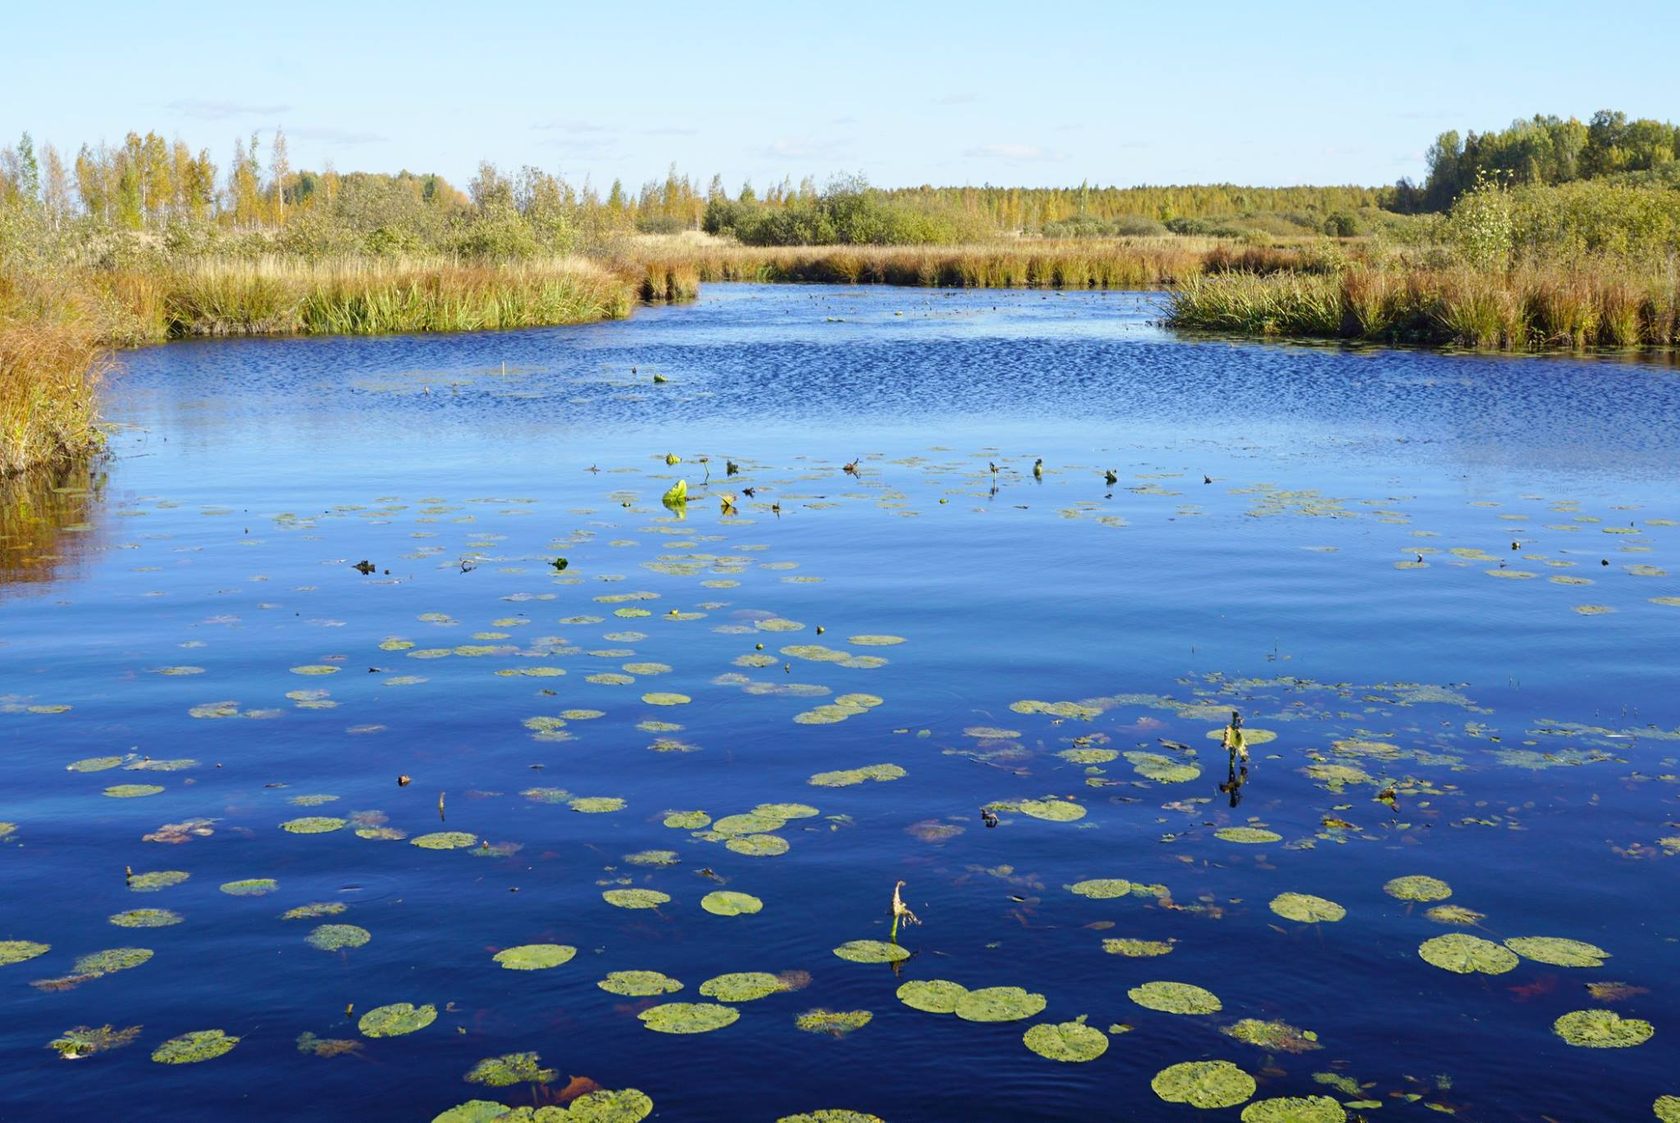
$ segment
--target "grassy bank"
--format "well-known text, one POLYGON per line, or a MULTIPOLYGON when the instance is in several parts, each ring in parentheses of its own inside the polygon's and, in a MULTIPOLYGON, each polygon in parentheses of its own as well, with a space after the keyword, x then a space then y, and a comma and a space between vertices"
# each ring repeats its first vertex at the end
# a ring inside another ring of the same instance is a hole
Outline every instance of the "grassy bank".
POLYGON ((1329 276, 1236 274, 1190 278, 1172 293, 1168 322, 1178 327, 1257 336, 1284 336, 1511 350, 1670 347, 1680 343, 1680 283, 1673 272, 1636 270, 1616 261, 1597 265, 1535 266, 1493 273, 1464 268, 1399 268, 1357 267, 1329 276))
POLYGON ((84 294, 69 288, 32 279, 0 275, 0 477, 31 465, 59 462, 98 446, 102 437, 97 428, 97 386, 104 370, 97 321, 84 294))

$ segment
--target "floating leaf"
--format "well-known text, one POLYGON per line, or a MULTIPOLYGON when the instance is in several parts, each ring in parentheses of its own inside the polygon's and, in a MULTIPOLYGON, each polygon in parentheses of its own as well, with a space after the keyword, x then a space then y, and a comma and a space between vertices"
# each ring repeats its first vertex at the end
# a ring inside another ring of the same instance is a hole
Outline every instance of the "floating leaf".
POLYGON ((1485 919, 1485 915, 1462 906, 1452 905, 1438 905, 1426 910, 1425 914, 1429 919, 1438 923, 1466 926, 1475 926, 1485 919))
POLYGON ((702 995, 724 1002, 742 1002, 756 1000, 785 989, 779 976, 763 972, 741 972, 723 974, 707 980, 697 988, 702 995))
POLYGON ((1218 1012, 1223 1007, 1220 999, 1210 991, 1196 985, 1166 981, 1154 981, 1144 983, 1130 989, 1127 995, 1137 1004, 1153 1010, 1175 1014, 1200 1015, 1218 1012))
POLYGON ((151 1054, 151 1059, 156 1063, 173 1064, 196 1063, 216 1058, 232 1050, 241 1038, 228 1035, 221 1029, 212 1029, 192 1032, 172 1038, 158 1046, 151 1054))
POLYGON ((1316 1040, 1316 1035, 1284 1022, 1246 1018, 1221 1029, 1222 1033, 1271 1052, 1298 1053, 1316 1050, 1322 1047, 1316 1040))
POLYGON ((679 981, 656 971, 646 970, 625 970, 611 972, 596 984, 602 990, 618 995, 634 997, 656 996, 681 990, 684 985, 679 981))
POLYGON ((183 922, 183 916, 169 909, 143 908, 116 913, 108 918, 109 923, 117 926, 131 928, 151 928, 171 926, 183 922))
POLYGON ((1397 899, 1424 902, 1443 900, 1450 897, 1452 890, 1446 882, 1435 878, 1423 875, 1408 875, 1392 879, 1383 886, 1384 892, 1397 899))
POLYGON ((588 814, 598 814, 615 812, 621 810, 627 805, 625 799, 618 797, 580 797, 569 800, 569 806, 576 812, 588 814))
POLYGON ((558 1079, 558 1071, 541 1067, 538 1054, 534 1052, 522 1052, 487 1058, 479 1061, 463 1076, 465 1081, 495 1087, 505 1087, 526 1082, 546 1084, 558 1079))
POLYGON ((1214 831, 1216 838, 1233 843, 1246 844, 1264 844, 1282 841, 1282 835, 1268 829, 1246 826, 1228 826, 1214 831))
POLYGON ((140 798, 161 793, 167 789, 159 785, 141 784, 122 784, 105 787, 103 794, 108 797, 115 798, 140 798))
POLYGON ((66 1031, 49 1043, 49 1047, 57 1051, 64 1059, 73 1060, 128 1045, 140 1034, 142 1027, 137 1025, 118 1030, 108 1024, 100 1027, 78 1026, 66 1031))
POLYGON ((410 839, 411 844, 422 848, 436 850, 461 849, 469 848, 477 844, 478 840, 476 836, 470 833, 457 831, 445 831, 425 834, 410 839))
POLYGON ((914 1009, 932 1013, 945 1014, 955 1013, 959 1001, 969 993, 968 988, 949 980, 934 979, 908 981, 899 987, 896 994, 900 1001, 914 1009))
POLYGON ((1680 1123, 1680 1096, 1670 1095, 1661 1095, 1653 1103, 1654 1114, 1661 1123, 1680 1123))
POLYGON ((1042 994, 1032 993, 1016 986, 997 986, 970 990, 958 999, 953 1012, 963 1020, 978 1022, 1004 1022, 1029 1018, 1043 1011, 1047 1002, 1042 994))
POLYGON ((51 945, 24 940, 2 940, 0 944, 0 967, 30 960, 46 953, 51 949, 51 945))
POLYGON ((1282 1097, 1256 1101, 1247 1105, 1241 1115, 1242 1123, 1345 1123, 1347 1112, 1339 1102, 1329 1096, 1310 1096, 1306 1097, 1282 1097))
POLYGON ((1553 1030, 1570 1045, 1593 1048, 1619 1048, 1641 1045, 1653 1035, 1653 1028, 1650 1022, 1638 1019, 1625 1019, 1610 1010, 1580 1010, 1564 1014, 1555 1020, 1553 1030))
POLYGON ((363 1035, 372 1038, 389 1037, 410 1034, 428 1026, 435 1021, 437 1012, 435 1006, 428 1004, 418 1007, 406 1002, 375 1007, 362 1015, 358 1022, 358 1028, 363 1035))
POLYGON ((103 771, 118 767, 123 763, 125 758, 117 756, 105 756, 80 759, 66 766, 66 770, 85 773, 103 771))
POLYGON ((620 908, 631 909, 653 909, 672 900, 669 894, 654 890, 636 888, 605 890, 601 895, 608 903, 620 908))
POLYGON ((1504 940, 1504 945, 1525 958, 1553 966, 1587 968, 1603 966, 1603 961, 1610 953, 1590 943, 1559 937, 1515 937, 1504 940))
POLYGON ((784 818, 752 812, 725 816, 712 822, 711 829, 718 834, 726 836, 734 836, 772 832, 782 828, 787 824, 784 818))
POLYGON ((859 939, 849 941, 833 949, 833 953, 838 957, 851 962, 862 963, 887 963, 903 961, 910 958, 911 953, 897 944, 874 940, 859 939))
POLYGON ((1103 950, 1108 953, 1134 958, 1156 957, 1172 953, 1173 947, 1171 942, 1129 938, 1109 938, 1103 940, 1103 950))
POLYGON ((1342 920, 1346 915, 1346 909, 1336 902, 1313 895, 1291 892, 1285 892, 1275 897, 1270 903, 1270 910, 1283 918, 1305 923, 1333 922, 1342 920))
POLYGON ((698 830, 706 828, 712 821, 705 811, 676 811, 668 812, 662 821, 663 825, 669 828, 676 829, 698 830))
POLYGON ((1109 1038, 1099 1030, 1086 1025, 1082 1019, 1055 1024, 1045 1023, 1032 1026, 1023 1034, 1023 1041, 1030 1050, 1048 1059, 1066 1063, 1079 1063, 1092 1061, 1107 1051, 1109 1038))
MULTIPOLYGON (((817 1007, 795 1017, 795 1027, 805 1032, 824 1033, 839 1038, 862 1027, 872 1020, 872 1013, 868 1011, 832 1011, 817 1007)), ((809 1118, 803 1116, 791 1118, 809 1118)))
POLYGON ((371 933, 359 926, 347 924, 324 924, 314 928, 306 938, 311 945, 322 950, 333 951, 364 946, 371 940, 371 933))
POLYGON ((761 834, 726 838, 725 843, 726 848, 736 853, 754 857, 777 856, 788 851, 789 845, 786 840, 774 835, 761 834))
POLYGON ((749 814, 783 820, 793 820, 816 817, 820 814, 819 809, 802 803, 760 803, 749 814))
POLYGON ((291 673, 307 676, 321 676, 339 673, 340 668, 332 665, 318 664, 291 667, 291 673))
POLYGON ((233 881, 224 883, 219 887, 221 892, 235 896, 261 896, 275 891, 278 887, 277 880, 268 878, 258 878, 233 881))
POLYGON ((666 707, 684 705, 692 702, 692 698, 685 694, 670 692, 649 692, 642 695, 642 701, 647 704, 666 707))
POLYGON ((657 1032, 673 1034, 695 1034, 713 1031, 728 1026, 738 1019, 740 1011, 728 1006, 698 1003, 669 1003, 648 1008, 637 1015, 646 1027, 657 1032))
POLYGON ((1491 941, 1461 933, 1453 933, 1431 938, 1423 942, 1418 949, 1419 956, 1432 965, 1450 972, 1462 974, 1476 973, 1501 974, 1511 970, 1520 962, 1514 952, 1491 941))
POLYGON ((1054 799, 1020 801, 1015 808, 1021 813, 1037 819, 1054 822, 1070 822, 1084 819, 1087 810, 1076 802, 1054 799))
POLYGON ((1132 883, 1123 879, 1088 879, 1068 886, 1069 890, 1077 895, 1097 899, 1108 899, 1129 896, 1132 890, 1132 883))
POLYGON ((509 947, 495 954, 492 958, 505 969, 526 971, 546 969, 561 965, 571 960, 577 954, 577 948, 567 945, 544 943, 509 947))
POLYGON ((134 892, 152 892, 183 883, 190 878, 190 874, 185 871, 166 870, 134 874, 127 879, 127 887, 134 892))
POLYGON ((859 768, 820 773, 811 776, 807 782, 815 786, 836 787, 850 786, 869 781, 886 782, 901 778, 908 773, 902 767, 888 762, 859 768))
POLYGON ((1194 1061, 1176 1064, 1162 1070, 1152 1079, 1151 1087, 1162 1100, 1207 1109, 1231 1107, 1250 1098, 1258 1088, 1252 1077, 1229 1061, 1194 1061))
POLYGON ((347 820, 339 818, 322 816, 310 816, 286 821, 280 824, 281 829, 296 834, 315 834, 333 832, 341 829, 347 825, 347 820))
POLYGON ((761 899, 746 893, 726 890, 718 890, 706 894, 701 900, 701 907, 707 912, 720 916, 733 916, 758 913, 764 907, 761 899))

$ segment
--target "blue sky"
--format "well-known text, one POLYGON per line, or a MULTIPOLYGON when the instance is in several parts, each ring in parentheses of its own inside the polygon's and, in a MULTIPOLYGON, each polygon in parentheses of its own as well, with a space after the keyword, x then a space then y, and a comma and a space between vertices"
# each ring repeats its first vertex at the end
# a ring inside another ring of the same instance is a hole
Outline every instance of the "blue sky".
POLYGON ((91 3, 24 4, 6 14, 8 90, 0 103, 0 137, 11 143, 25 129, 66 149, 149 129, 207 148, 225 168, 236 136, 285 127, 294 167, 436 171, 463 185, 481 158, 512 168, 527 163, 600 185, 662 178, 670 161, 703 183, 718 171, 728 186, 860 172, 876 185, 944 184, 1383 183, 1424 174, 1424 149, 1442 129, 1495 128, 1538 111, 1583 117, 1604 106, 1664 119, 1680 118, 1680 3, 1258 3, 796 3, 641 4, 364 2, 260 4, 91 3))

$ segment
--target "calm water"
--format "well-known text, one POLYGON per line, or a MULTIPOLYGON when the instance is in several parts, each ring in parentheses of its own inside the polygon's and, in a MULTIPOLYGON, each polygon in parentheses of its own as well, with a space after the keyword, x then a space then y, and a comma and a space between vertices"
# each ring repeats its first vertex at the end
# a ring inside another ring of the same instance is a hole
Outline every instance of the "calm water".
POLYGON ((51 949, 0 969, 0 1119, 426 1119, 469 1099, 556 1104, 571 1077, 645 1092, 662 1120, 760 1120, 841 1107, 893 1121, 1239 1118, 1157 1098, 1151 1079, 1179 1061, 1228 1060, 1257 1081, 1256 1098, 1328 1094, 1370 1118, 1647 1119, 1658 1094, 1680 1094, 1680 998, 1675 989, 1680 759, 1680 376, 1664 366, 1187 342, 1154 327, 1150 296, 712 286, 695 306, 640 310, 629 323, 475 336, 182 344, 129 354, 108 395, 119 431, 102 472, 9 503, 0 573, 0 770, 0 937, 51 949), (1595 968, 1498 957, 1499 974, 1448 972, 1419 957, 1423 941, 1458 931, 1485 940, 1564 936, 1609 953, 1595 968), (782 987, 704 1035, 653 1033, 636 1015, 663 1002, 713 1003, 700 984, 728 971, 780 974, 782 987), (1041 994, 1043 1013, 990 1024, 910 1008, 894 991, 930 978, 1041 994), (1579 1010, 1605 1010, 1655 1027, 1635 1048, 1577 1048, 1552 1025, 1579 1010), (1095 1061, 1062 1064, 1028 1051, 1023 1030, 1084 1017, 1109 1040, 1095 1061), (832 954, 846 940, 887 940, 896 881, 923 924, 900 930, 906 963, 853 963, 832 954), (1151 980, 1196 984, 1223 1005, 1204 1015, 1151 1010, 1127 994, 1151 980), (462 1079, 481 1059, 535 1051, 550 1080, 494 1088, 462 1079), (241 1038, 232 1052, 199 1064, 152 1063, 165 1040, 210 1028, 241 1038), (72 1027, 141 1027, 130 1044, 67 1063, 48 1044, 72 1027), (1217 734, 1234 708, 1258 735, 1236 807, 1217 734), (401 1001, 436 1007, 436 1021, 407 1036, 364 1037, 360 1016, 401 1001), (728 822, 723 834, 663 825, 675 810, 722 818, 766 803, 805 803, 815 815, 728 822), (1317 1037, 1270 1050, 1220 1032, 1243 1019, 1279 1020, 1317 1037), (596 982, 625 969, 664 972, 684 988, 656 998, 607 993, 596 982), (1341 921, 1302 924, 1268 907, 1283 892, 1313 893, 1346 908, 1341 921), (578 949, 559 967, 508 971, 493 955, 529 943, 578 949), (806 1031, 795 1019, 815 1009, 873 1015, 845 1035, 806 1031), (1445 880, 1446 901, 1401 901, 1384 884, 1409 874, 1445 880), (152 950, 149 961, 100 975, 76 959, 115 947, 152 950), (321 951, 307 937, 326 922, 366 930, 364 946, 321 951), (754 895, 762 911, 724 918, 699 903, 716 889, 754 895), (900 778, 818 786, 813 775, 885 764, 900 778), (171 910, 180 923, 132 929, 106 919, 135 908, 171 910), (669 895, 654 909, 615 908, 602 892, 631 888, 669 895), (1134 883, 1125 896, 1092 899, 1067 886, 1104 877, 1134 883), (124 871, 189 873, 178 885, 138 893, 124 871), (410 844, 437 831, 471 835, 454 851, 410 844), (1149 958, 1105 952, 1115 938, 1155 942, 1149 958), (223 891, 248 878, 275 882, 258 896, 223 891), (624 801, 620 810, 574 810, 588 796, 624 801), (686 510, 659 503, 682 478, 686 510))

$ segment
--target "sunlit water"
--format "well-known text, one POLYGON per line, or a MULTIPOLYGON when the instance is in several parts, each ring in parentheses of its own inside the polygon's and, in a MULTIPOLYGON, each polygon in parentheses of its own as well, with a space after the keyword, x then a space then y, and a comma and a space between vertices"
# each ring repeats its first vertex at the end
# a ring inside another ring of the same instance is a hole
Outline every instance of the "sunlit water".
POLYGON ((1189 342, 1157 329, 1149 296, 710 286, 700 302, 597 326, 482 335, 180 344, 127 355, 108 392, 117 433, 101 487, 62 490, 0 566, 0 820, 0 937, 51 949, 0 969, 0 1119, 426 1119, 468 1099, 555 1104, 572 1076, 648 1094, 662 1119, 755 1120, 843 1107, 894 1121, 1239 1118, 1158 1099, 1151 1078, 1178 1061, 1228 1059, 1259 1082, 1256 1098, 1329 1094, 1371 1118, 1637 1120, 1680 1087, 1675 888, 1679 819, 1680 376, 1666 366, 1189 342), (1522 960, 1500 974, 1453 974, 1420 959, 1419 944, 1449 933, 1586 940, 1610 955, 1600 968, 1522 960), (736 970, 787 973, 789 990, 740 1004, 733 1025, 687 1037, 651 1032, 636 1014, 736 970), (908 1008, 894 991, 918 978, 1026 988, 1046 1004, 1026 1020, 990 1024, 908 1008), (663 821, 668 811, 745 812, 766 801, 810 804, 759 857, 663 821), (1027 1050, 1023 1030, 1084 1016, 1110 1040, 1096 1061, 1060 1064, 1027 1050), (1610 1010, 1655 1028, 1637 1047, 1578 1048, 1552 1026, 1577 1010, 1610 1010), (916 914, 899 968, 836 958, 843 941, 887 938, 896 881, 916 914), (1445 925, 1383 887, 1413 873, 1442 878, 1479 924, 1445 925), (1220 1012, 1185 1016, 1141 1007, 1127 990, 1153 980, 1195 983, 1219 996, 1220 1012), (1234 808, 1217 732, 1233 710, 1277 739, 1257 745, 1234 808), (462 1079, 479 1060, 528 1050, 556 1072, 550 1084, 488 1087, 462 1079), (1274 1053, 1219 1032, 1242 1018, 1276 1019, 1316 1034, 1317 1050, 1274 1053), (241 1038, 223 1057, 172 1067, 150 1057, 169 1038, 208 1028, 241 1038), (436 1021, 405 1037, 363 1037, 360 1015, 398 1001, 436 1006, 436 1021), (48 1045, 68 1028, 142 1026, 132 1043, 69 1063, 48 1045), (115 947, 153 950, 140 966, 55 987, 81 956, 115 947), (494 953, 533 942, 575 946, 576 958, 545 971, 504 970, 494 953), (685 989, 656 999, 598 989, 610 970, 664 971, 685 989), (1286 890, 1335 900, 1345 919, 1306 925, 1267 907, 1286 890), (813 1009, 873 1014, 845 1037, 802 1031, 795 1018, 813 1009), (324 952, 305 939, 322 922, 365 928, 366 946, 324 952), (725 887, 763 900, 757 915, 712 916, 699 901, 725 887), (812 775, 882 763, 901 779, 818 787, 812 775), (124 929, 106 918, 137 907, 173 910, 180 924, 124 929), (533 789, 624 800, 622 810, 584 814, 533 789), (657 909, 621 910, 601 895, 625 887, 670 895, 657 909), (1128 878, 1133 894, 1093 900, 1066 887, 1091 878, 1128 878), (191 874, 155 893, 129 889, 124 869, 191 874), (1017 803, 1073 800, 1078 821, 1044 821, 1017 803), (1171 944, 1154 959, 1105 953, 1116 937, 1171 944), (279 825, 308 815, 347 820, 344 829, 293 835, 279 825), (466 831, 479 846, 433 851, 407 839, 466 831), (1159 754, 1087 764, 1057 755, 1076 748, 1159 754), (299 1049, 303 1033, 360 1044, 336 1057, 299 1049), (1227 826, 1263 827, 1278 841, 1240 844, 1214 835, 1227 826), (688 481, 685 518, 659 504, 676 480, 688 481), (346 906, 334 916, 281 919, 309 902, 346 906), (238 897, 218 887, 267 877, 271 893, 238 897), (663 849, 677 864, 636 865, 625 856, 663 849), (1083 704, 1045 715, 1025 700, 1083 704))

